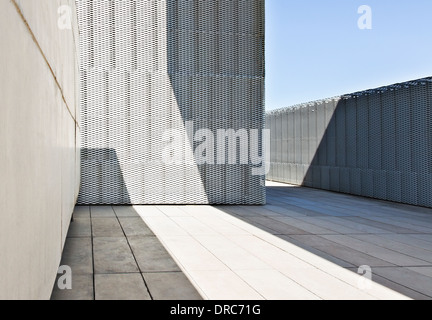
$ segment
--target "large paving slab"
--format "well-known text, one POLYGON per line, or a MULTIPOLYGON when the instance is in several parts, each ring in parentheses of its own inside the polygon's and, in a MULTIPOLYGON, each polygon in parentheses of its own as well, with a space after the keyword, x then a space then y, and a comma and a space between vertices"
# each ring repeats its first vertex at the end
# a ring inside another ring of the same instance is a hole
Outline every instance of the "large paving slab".
POLYGON ((61 265, 66 265, 72 268, 74 274, 91 274, 93 271, 92 243, 90 236, 85 238, 68 238, 66 242, 63 250, 63 254, 61 262, 61 265))
POLYGON ((92 229, 93 237, 124 237, 123 231, 119 223, 118 219, 114 217, 115 218, 103 218, 93 219, 92 224, 92 229))
POLYGON ((147 237, 133 237, 129 238, 129 242, 136 260, 141 271, 142 272, 173 272, 180 271, 178 266, 171 256, 165 249, 159 241, 156 236, 151 236, 147 237))
POLYGON ((126 274, 95 274, 95 296, 96 300, 151 300, 149 292, 142 278, 141 274, 137 273, 130 273, 126 274))
POLYGON ((120 224, 123 231, 127 237, 142 236, 154 236, 153 232, 152 232, 140 217, 136 217, 119 217, 120 224))
POLYGON ((71 237, 90 237, 91 235, 91 221, 89 217, 83 217, 81 218, 74 218, 73 222, 70 226, 68 232, 68 236, 71 237))
POLYGON ((52 300, 94 300, 94 282, 92 274, 77 274, 72 276, 72 289, 68 290, 60 290, 57 284, 59 280, 60 275, 58 275, 53 290, 51 297, 52 300))
POLYGON ((94 263, 95 273, 105 274, 108 273, 137 273, 139 270, 126 238, 94 238, 93 242, 94 244, 94 263))
POLYGON ((143 276, 150 291, 152 295, 155 300, 197 300, 201 299, 201 297, 196 290, 187 277, 181 272, 160 272, 156 273, 144 273, 143 276))

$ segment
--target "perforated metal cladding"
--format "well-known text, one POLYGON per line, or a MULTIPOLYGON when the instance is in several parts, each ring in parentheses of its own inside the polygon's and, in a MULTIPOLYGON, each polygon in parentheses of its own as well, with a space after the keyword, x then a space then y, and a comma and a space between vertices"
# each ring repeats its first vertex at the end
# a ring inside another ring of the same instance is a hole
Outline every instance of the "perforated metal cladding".
POLYGON ((271 180, 375 198, 428 207, 432 207, 432 134, 431 130, 432 112, 432 78, 426 78, 400 84, 304 104, 267 113, 267 126, 271 131, 271 163, 270 172, 267 178, 271 180))
POLYGON ((77 0, 80 31, 82 106, 82 184, 78 202, 84 204, 259 204, 265 203, 265 190, 261 177, 252 175, 253 164, 197 164, 193 153, 201 141, 194 141, 194 134, 200 129, 208 129, 216 136, 217 129, 263 129, 264 119, 263 97, 264 87, 264 0, 77 0), (173 130, 184 138, 180 143, 162 139, 173 130), (168 154, 181 154, 181 161, 168 162, 163 158, 168 148, 168 154))

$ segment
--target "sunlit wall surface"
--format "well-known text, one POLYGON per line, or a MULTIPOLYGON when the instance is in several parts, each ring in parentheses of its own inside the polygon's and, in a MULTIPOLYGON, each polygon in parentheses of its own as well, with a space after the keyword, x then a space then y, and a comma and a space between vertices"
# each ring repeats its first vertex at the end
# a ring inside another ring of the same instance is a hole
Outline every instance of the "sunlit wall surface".
POLYGON ((432 109, 432 78, 427 78, 351 94, 326 100, 317 101, 267 113, 267 126, 271 131, 271 166, 268 179, 277 181, 409 204, 432 207, 432 137, 431 133, 432 109))
POLYGON ((1 98, 0 139, 0 299, 49 299, 54 285, 73 211, 79 191, 79 143, 78 58, 75 40, 78 34, 75 11, 75 2, 71 0, 51 0, 29 1, 0 1, 0 23, 0 92, 1 98))

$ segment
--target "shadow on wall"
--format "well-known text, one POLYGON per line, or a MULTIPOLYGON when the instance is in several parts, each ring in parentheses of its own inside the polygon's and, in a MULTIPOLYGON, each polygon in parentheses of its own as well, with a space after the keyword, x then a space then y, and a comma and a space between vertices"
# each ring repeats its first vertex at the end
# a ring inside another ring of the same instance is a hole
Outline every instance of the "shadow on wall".
MULTIPOLYGON (((168 74, 181 123, 177 126, 182 126, 186 133, 190 150, 195 151, 203 142, 213 144, 212 148, 205 149, 201 155, 206 159, 214 160, 219 157, 217 145, 217 129, 247 130, 256 129, 262 131, 264 124, 263 89, 264 85, 264 54, 262 25, 264 1, 239 2, 235 1, 209 1, 185 3, 174 0, 167 0, 167 48, 168 74), (195 133, 203 128, 211 135, 196 137, 195 133)), ((265 189, 260 176, 252 176, 253 165, 240 163, 240 138, 236 138, 236 145, 237 164, 228 164, 228 144, 225 145, 225 164, 207 162, 203 164, 194 155, 195 169, 199 174, 196 178, 200 178, 209 204, 263 204, 265 200, 265 189)))
POLYGON ((80 205, 93 205, 104 204, 123 205, 131 203, 128 191, 116 151, 110 148, 102 149, 89 149, 83 148, 81 151, 81 186, 77 204, 80 205), (85 170, 88 166, 92 170, 85 170))
POLYGON ((292 110, 281 111, 278 115, 274 113, 268 118, 272 132, 272 166, 269 179, 282 182, 362 196, 427 207, 432 207, 432 196, 430 192, 432 183, 432 142, 430 129, 431 113, 432 82, 419 80, 414 82, 391 86, 327 101, 322 101, 304 105, 292 110))
POLYGON ((264 0, 246 1, 77 1, 80 28, 83 137, 82 146, 90 150, 84 150, 82 170, 83 180, 79 203, 104 204, 199 204, 218 203, 241 204, 260 204, 265 202, 265 189, 260 176, 252 176, 250 164, 199 164, 193 152, 199 143, 194 141, 194 132, 201 128, 210 129, 214 135, 217 129, 262 129, 264 113, 263 106, 264 72, 264 0), (179 132, 182 139, 171 144, 167 136, 173 131, 179 132), (186 151, 184 161, 169 161, 186 151), (187 131, 188 122, 193 122, 191 132, 187 131), (186 135, 190 145, 183 143, 186 135))

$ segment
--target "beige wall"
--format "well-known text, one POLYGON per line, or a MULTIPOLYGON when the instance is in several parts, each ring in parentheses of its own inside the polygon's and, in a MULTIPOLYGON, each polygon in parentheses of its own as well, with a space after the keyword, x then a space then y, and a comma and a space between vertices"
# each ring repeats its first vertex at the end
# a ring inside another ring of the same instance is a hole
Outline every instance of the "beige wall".
POLYGON ((54 282, 71 216, 78 192, 79 182, 79 172, 78 81, 77 52, 75 42, 77 35, 74 0, 0 0, 0 68, 0 299, 49 299, 54 282), (58 24, 59 15, 58 8, 62 5, 69 5, 72 9, 72 29, 59 29, 58 24))

